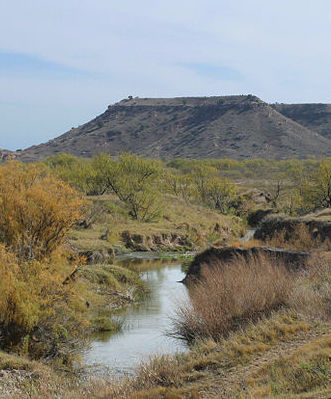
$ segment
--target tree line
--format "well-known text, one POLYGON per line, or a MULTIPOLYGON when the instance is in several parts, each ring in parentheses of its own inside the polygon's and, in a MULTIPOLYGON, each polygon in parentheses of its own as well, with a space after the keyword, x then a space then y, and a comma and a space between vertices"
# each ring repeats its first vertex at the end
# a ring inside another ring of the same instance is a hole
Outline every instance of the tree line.
POLYGON ((123 153, 116 157, 101 153, 92 159, 80 159, 72 155, 64 154, 49 157, 44 163, 52 169, 54 174, 87 196, 94 195, 113 194, 126 205, 129 215, 134 219, 142 221, 153 221, 161 217, 164 207, 165 193, 183 198, 187 203, 201 204, 224 214, 231 214, 244 217, 248 207, 254 206, 248 193, 253 187, 265 192, 270 208, 292 215, 301 215, 318 209, 331 207, 331 158, 320 160, 316 159, 269 161, 262 159, 253 159, 241 161, 228 159, 209 159, 203 160, 175 159, 167 163, 157 160, 149 160, 130 153, 123 153))

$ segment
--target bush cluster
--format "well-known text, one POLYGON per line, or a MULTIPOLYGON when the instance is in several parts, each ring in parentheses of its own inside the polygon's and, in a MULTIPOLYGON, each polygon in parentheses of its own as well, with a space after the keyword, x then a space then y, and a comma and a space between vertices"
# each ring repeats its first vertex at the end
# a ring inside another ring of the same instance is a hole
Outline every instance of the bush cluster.
POLYGON ((14 161, 0 167, 0 337, 0 346, 5 349, 14 349, 30 353, 35 357, 56 357, 60 355, 65 343, 74 341, 77 334, 85 326, 84 309, 77 285, 64 283, 72 268, 67 262, 63 245, 67 233, 83 214, 85 203, 80 194, 66 184, 52 176, 44 165, 25 165, 14 161))
POLYGON ((112 157, 106 154, 99 154, 92 159, 79 159, 72 155, 64 154, 48 157, 45 162, 55 174, 75 188, 87 195, 101 195, 107 193, 113 193, 126 205, 128 214, 134 219, 144 221, 153 221, 161 216, 165 207, 164 194, 168 193, 184 198, 187 203, 201 204, 224 213, 247 217, 247 208, 253 205, 249 193, 242 189, 240 194, 238 187, 254 186, 264 192, 266 200, 273 209, 293 215, 298 215, 324 208, 331 208, 331 159, 317 160, 318 159, 271 161, 260 159, 253 159, 241 161, 226 159, 208 159, 202 160, 176 159, 166 163, 156 160, 148 160, 129 153, 123 153, 116 157, 112 157))
POLYGON ((219 211, 224 214, 229 213, 235 213, 235 201, 237 194, 237 185, 226 178, 221 178, 216 168, 203 165, 199 165, 193 168, 187 173, 179 172, 175 169, 170 168, 160 161, 154 160, 147 160, 135 155, 127 153, 122 153, 116 159, 106 154, 99 154, 91 160, 77 158, 71 155, 65 154, 50 157, 44 162, 53 170, 56 175, 86 195, 101 195, 109 193, 115 194, 126 206, 129 215, 134 219, 147 222, 157 220, 162 214, 165 207, 164 194, 169 193, 183 198, 189 203, 198 203, 219 211))

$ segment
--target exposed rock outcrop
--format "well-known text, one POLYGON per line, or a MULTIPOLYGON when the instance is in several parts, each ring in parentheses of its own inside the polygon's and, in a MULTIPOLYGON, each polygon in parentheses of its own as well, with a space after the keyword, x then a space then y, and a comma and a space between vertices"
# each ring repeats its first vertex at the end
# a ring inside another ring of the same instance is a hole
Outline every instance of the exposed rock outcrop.
POLYGON ((121 238, 126 248, 136 251, 163 250, 189 250, 193 248, 193 244, 188 237, 184 237, 178 234, 174 233, 166 233, 147 235, 139 234, 135 234, 128 231, 122 231, 121 238))
POLYGON ((8 150, 4 150, 0 149, 0 162, 4 162, 12 159, 16 159, 16 157, 17 151, 16 153, 8 150))

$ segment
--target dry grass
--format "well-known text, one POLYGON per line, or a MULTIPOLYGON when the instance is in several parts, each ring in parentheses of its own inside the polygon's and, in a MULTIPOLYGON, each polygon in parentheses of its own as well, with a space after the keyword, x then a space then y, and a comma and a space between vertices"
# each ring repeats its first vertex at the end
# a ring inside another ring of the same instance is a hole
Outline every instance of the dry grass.
POLYGON ((318 233, 316 236, 310 231, 309 226, 304 223, 298 223, 293 229, 289 235, 288 231, 285 229, 279 232, 275 232, 272 237, 265 241, 265 245, 272 247, 294 249, 300 251, 310 251, 312 250, 327 251, 331 250, 331 242, 328 238, 323 240, 318 233))
POLYGON ((185 357, 184 355, 181 359, 180 355, 176 357, 165 355, 151 357, 150 361, 141 364, 137 371, 135 381, 135 385, 137 389, 146 389, 157 386, 169 387, 170 386, 175 387, 180 387, 183 383, 183 375, 179 372, 181 369, 181 362, 185 357))
POLYGON ((324 221, 330 221, 331 219, 331 209, 329 208, 325 209, 323 209, 311 214, 306 215, 302 218, 304 219, 308 219, 308 220, 312 219, 324 221))
POLYGON ((311 326, 293 313, 283 312, 272 313, 270 319, 263 318, 256 324, 250 323, 245 331, 241 330, 231 334, 228 338, 219 341, 209 340, 197 343, 188 354, 181 354, 174 356, 166 356, 154 357, 148 362, 143 364, 138 368, 136 376, 117 385, 115 393, 114 386, 109 386, 102 393, 99 398, 108 399, 122 398, 127 399, 196 399, 200 397, 199 392, 206 391, 211 387, 212 381, 218 374, 220 370, 227 371, 233 368, 246 364, 257 355, 266 352, 283 341, 293 339, 296 335, 306 332, 311 326))
POLYGON ((330 397, 326 394, 331 394, 331 363, 330 359, 331 345, 331 334, 330 335, 317 339, 305 345, 289 356, 282 357, 262 367, 251 376, 247 382, 247 394, 243 395, 238 392, 238 397, 247 398, 272 398, 276 397, 285 398, 330 397))
POLYGON ((307 268, 301 271, 292 290, 288 303, 290 307, 300 313, 313 318, 318 318, 325 321, 331 321, 331 254, 327 253, 314 253, 307 264, 307 268))
POLYGON ((198 399, 200 391, 207 391, 221 369, 226 372, 234 367, 239 367, 244 364, 248 364, 253 357, 268 351, 282 342, 291 340, 301 333, 306 333, 312 326, 292 312, 286 311, 274 312, 267 318, 261 318, 257 324, 249 323, 245 329, 230 334, 229 338, 218 341, 210 340, 197 343, 188 354, 181 354, 174 356, 166 356, 154 357, 148 362, 141 365, 138 369, 135 377, 122 380, 89 378, 70 378, 55 373, 52 369, 35 362, 30 362, 21 358, 11 358, 10 367, 32 371, 33 378, 28 374, 20 380, 16 378, 10 378, 10 384, 3 385, 8 394, 0 397, 7 399, 35 399, 40 398, 51 399, 55 398, 68 399, 89 399, 93 398, 110 399, 198 399))
POLYGON ((197 343, 188 354, 180 354, 173 356, 164 355, 151 358, 149 362, 143 363, 138 369, 135 377, 114 385, 109 385, 96 391, 101 395, 97 398, 110 399, 120 398, 128 399, 196 399, 200 397, 199 392, 208 390, 212 382, 220 370, 227 370, 247 363, 255 356, 268 350, 283 341, 293 339, 296 335, 307 331, 311 326, 293 313, 283 312, 272 313, 270 319, 263 318, 256 324, 250 323, 245 331, 241 330, 231 334, 228 338, 219 341, 209 340, 197 343))
POLYGON ((173 325, 174 329, 171 335, 191 343, 198 339, 211 338, 217 340, 244 325, 250 321, 255 320, 261 316, 288 303, 290 292, 295 280, 282 264, 277 264, 273 261, 261 255, 262 256, 248 258, 238 257, 228 265, 217 262, 202 267, 202 279, 189 288, 191 303, 180 304, 173 319, 173 325))

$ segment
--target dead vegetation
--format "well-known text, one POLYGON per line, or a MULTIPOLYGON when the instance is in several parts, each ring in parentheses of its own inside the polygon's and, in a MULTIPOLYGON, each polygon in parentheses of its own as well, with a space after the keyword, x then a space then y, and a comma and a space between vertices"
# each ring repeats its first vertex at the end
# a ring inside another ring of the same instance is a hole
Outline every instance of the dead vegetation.
POLYGON ((183 339, 191 343, 200 339, 211 338, 216 340, 228 335, 230 331, 236 330, 243 325, 288 303, 290 292, 294 283, 294 279, 283 264, 279 264, 263 255, 250 256, 246 259, 239 256, 227 265, 215 260, 213 264, 203 266, 200 280, 189 287, 190 303, 179 305, 176 315, 173 319, 173 330, 172 335, 178 338, 183 339))
POLYGON ((331 249, 331 243, 330 239, 326 238, 323 239, 318 233, 317 229, 312 231, 309 226, 303 223, 298 223, 292 230, 290 234, 285 228, 278 232, 275 232, 272 237, 270 237, 265 240, 265 245, 273 247, 294 249, 300 251, 309 251, 314 250, 323 251, 327 251, 331 249))
POLYGON ((326 321, 331 321, 331 258, 330 253, 314 253, 310 259, 306 268, 301 271, 291 292, 289 299, 289 306, 300 314, 304 314, 308 317, 313 318, 317 318, 326 321))

